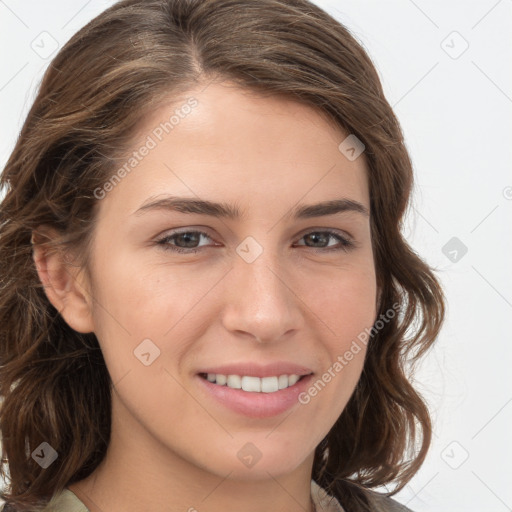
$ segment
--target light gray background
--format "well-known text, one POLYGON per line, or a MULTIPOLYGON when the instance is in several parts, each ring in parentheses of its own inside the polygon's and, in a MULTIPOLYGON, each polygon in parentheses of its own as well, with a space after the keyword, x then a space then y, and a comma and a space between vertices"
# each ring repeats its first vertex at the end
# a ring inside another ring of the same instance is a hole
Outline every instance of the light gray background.
MULTIPOLYGON (((379 72, 388 98, 401 122, 416 171, 416 192, 405 232, 411 244, 438 271, 448 298, 448 317, 440 339, 418 371, 418 386, 430 403, 435 427, 433 445, 423 468, 396 498, 417 512, 500 511, 512 510, 512 492, 510 462, 512 458, 512 388, 509 368, 511 364, 512 275, 511 270, 512 164, 512 0, 454 1, 398 0, 383 2, 376 0, 316 0, 317 4, 327 10, 348 27, 369 52, 379 72)), ((39 55, 65 43, 75 31, 113 2, 104 0, 55 0, 43 2, 34 0, 0 0, 0 168, 4 165, 12 149, 42 73, 52 56, 39 55)))

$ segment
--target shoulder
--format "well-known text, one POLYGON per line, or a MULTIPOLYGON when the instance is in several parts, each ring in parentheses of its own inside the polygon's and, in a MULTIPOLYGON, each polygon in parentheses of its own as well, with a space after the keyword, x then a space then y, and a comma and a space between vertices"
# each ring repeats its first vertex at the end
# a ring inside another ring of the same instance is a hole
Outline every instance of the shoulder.
POLYGON ((72 491, 66 488, 56 495, 53 498, 43 512, 91 512, 86 507, 72 491))
MULTIPOLYGON (((363 492, 368 501, 371 508, 372 512, 414 512, 390 497, 367 488, 363 492)), ((345 510, 336 498, 330 495, 313 480, 311 480, 311 495, 316 508, 317 512, 345 512, 345 510)))
MULTIPOLYGON (((73 492, 66 488, 54 495, 51 500, 43 510, 42 512, 91 512, 87 508, 78 498, 73 492)), ((5 503, 0 506, 0 512, 15 512, 14 508, 7 506, 5 503)))
POLYGON ((368 490, 367 493, 368 498, 372 506, 376 512, 413 512, 412 510, 403 505, 397 501, 383 494, 368 490))

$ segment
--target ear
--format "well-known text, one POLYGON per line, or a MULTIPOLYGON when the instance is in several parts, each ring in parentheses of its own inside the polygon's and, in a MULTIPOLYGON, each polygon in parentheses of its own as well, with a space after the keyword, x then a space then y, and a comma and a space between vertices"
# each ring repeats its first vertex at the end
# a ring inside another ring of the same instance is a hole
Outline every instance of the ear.
POLYGON ((77 265, 72 263, 70 256, 60 248, 54 249, 44 244, 58 238, 58 232, 46 226, 41 226, 32 232, 33 258, 39 278, 44 287, 47 298, 60 314, 71 328, 81 333, 89 333, 94 331, 92 312, 92 297, 83 271, 77 265))

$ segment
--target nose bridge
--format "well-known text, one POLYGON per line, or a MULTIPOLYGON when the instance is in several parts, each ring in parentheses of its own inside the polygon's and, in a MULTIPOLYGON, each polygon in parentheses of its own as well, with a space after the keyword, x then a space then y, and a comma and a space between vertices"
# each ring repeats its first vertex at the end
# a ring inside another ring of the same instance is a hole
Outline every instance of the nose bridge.
POLYGON ((259 313, 263 315, 265 306, 270 307, 283 306, 288 300, 286 289, 284 285, 278 251, 274 250, 268 242, 264 247, 253 239, 241 243, 237 249, 237 258, 235 264, 235 276, 241 288, 238 298, 245 297, 252 297, 252 303, 258 306, 259 313))
POLYGON ((231 331, 243 331, 262 341, 269 341, 276 340, 290 330, 299 328, 301 320, 300 311, 290 283, 281 261, 279 251, 272 249, 269 241, 271 237, 267 237, 267 244, 261 243, 252 237, 248 237, 237 247, 233 270, 230 274, 228 301, 225 305, 224 322, 226 328, 231 331))

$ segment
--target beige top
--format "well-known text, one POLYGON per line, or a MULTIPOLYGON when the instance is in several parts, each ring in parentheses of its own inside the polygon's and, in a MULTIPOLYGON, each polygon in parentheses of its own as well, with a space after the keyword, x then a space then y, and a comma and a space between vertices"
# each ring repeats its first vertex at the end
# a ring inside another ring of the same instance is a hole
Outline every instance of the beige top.
MULTIPOLYGON (((70 490, 66 488, 59 493, 55 495, 45 508, 43 512, 90 512, 89 510, 75 494, 70 490)), ((346 512, 340 504, 337 499, 329 495, 313 480, 311 480, 311 496, 317 512, 346 512)), ((405 512, 410 510, 391 499, 382 497, 379 501, 377 510, 381 510, 384 512, 405 512)), ((0 512, 3 510, 4 505, 0 505, 0 512)))
POLYGON ((315 506, 316 512, 344 512, 344 510, 337 499, 331 496, 313 480, 311 480, 311 495, 313 502, 315 506))
MULTIPOLYGON (((53 497, 43 512, 90 512, 89 510, 75 494, 70 490, 66 488, 53 497)), ((329 497, 325 491, 321 488, 311 479, 311 496, 317 512, 344 512, 344 510, 339 504, 337 500, 329 497)), ((0 509, 3 510, 3 504, 0 509)))

